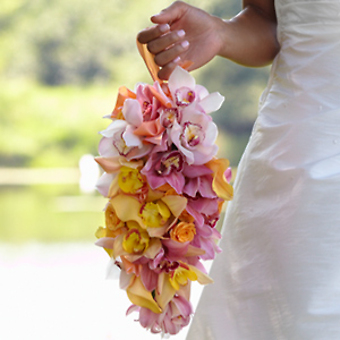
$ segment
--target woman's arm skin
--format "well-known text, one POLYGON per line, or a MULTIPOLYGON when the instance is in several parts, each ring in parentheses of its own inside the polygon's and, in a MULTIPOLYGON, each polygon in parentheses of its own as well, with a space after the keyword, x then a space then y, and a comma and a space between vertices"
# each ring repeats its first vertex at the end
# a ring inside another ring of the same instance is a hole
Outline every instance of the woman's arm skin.
POLYGON ((168 79, 172 71, 181 60, 191 60, 193 64, 190 69, 196 69, 205 64, 217 55, 224 57, 246 66, 264 66, 271 62, 279 50, 279 45, 276 38, 276 18, 273 0, 243 0, 244 9, 236 16, 230 20, 225 20, 209 14, 202 10, 187 4, 178 0, 150 20, 157 25, 139 32, 138 37, 139 42, 147 44, 149 51, 155 55, 155 61, 161 68, 158 76, 162 79, 168 79))

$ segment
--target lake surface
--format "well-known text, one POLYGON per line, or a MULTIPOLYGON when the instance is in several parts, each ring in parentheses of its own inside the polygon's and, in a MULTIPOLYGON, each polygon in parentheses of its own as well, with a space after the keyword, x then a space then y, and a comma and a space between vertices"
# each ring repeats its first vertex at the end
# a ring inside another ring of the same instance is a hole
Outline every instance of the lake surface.
MULTIPOLYGON (((117 280, 106 280, 105 275, 108 256, 103 250, 89 242, 82 243, 32 243, 17 245, 4 243, 0 244, 0 276, 1 280, 0 301, 0 318, 1 322, 0 333, 0 339, 13 340, 23 339, 30 340, 117 340, 134 339, 143 340, 160 339, 161 335, 152 335, 144 329, 135 321, 137 314, 126 317, 125 312, 131 304, 127 298, 125 292, 119 289, 117 280)), ((202 287, 198 284, 193 282, 192 297, 193 306, 196 306, 202 287)), ((170 338, 176 340, 184 340, 188 329, 184 329, 181 333, 170 338)))
MULTIPOLYGON (((117 280, 105 280, 106 270, 109 258, 102 248, 96 247, 94 234, 98 226, 103 225, 104 219, 103 209, 108 201, 96 193, 82 193, 78 184, 78 176, 71 180, 66 176, 55 177, 61 172, 44 172, 44 176, 29 177, 30 171, 14 173, 8 171, 4 173, 11 177, 3 177, 0 189, 0 339, 9 340, 123 340, 128 339, 149 340, 161 339, 160 335, 151 334, 134 321, 138 317, 136 313, 126 317, 125 312, 131 304, 124 291, 119 289, 117 280)), ((192 304, 196 306, 203 287, 195 281, 192 285, 192 304)), ((177 340, 184 340, 189 327, 170 339, 177 340)))

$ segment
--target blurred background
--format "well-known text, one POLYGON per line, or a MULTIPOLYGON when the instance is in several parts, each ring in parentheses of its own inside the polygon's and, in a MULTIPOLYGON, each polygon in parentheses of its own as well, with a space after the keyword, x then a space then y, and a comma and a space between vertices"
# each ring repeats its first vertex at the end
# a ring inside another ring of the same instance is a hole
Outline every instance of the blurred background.
MULTIPOLYGON (((93 160, 100 137, 97 132, 106 128, 110 121, 101 118, 111 112, 115 103, 118 87, 124 85, 133 90, 137 82, 152 82, 150 77, 136 49, 135 40, 137 32, 150 24, 149 17, 172 3, 167 0, 2 0, 0 8, 0 280, 0 339, 30 339, 62 339, 128 339, 128 332, 124 337, 121 332, 136 331, 140 339, 159 338, 149 335, 133 323, 133 315, 125 319, 125 306, 129 306, 122 291, 118 292, 118 282, 105 281, 106 254, 93 245, 95 230, 104 223, 102 210, 106 202, 93 188, 100 172, 93 160)), ((218 91, 227 98, 220 110, 212 116, 219 128, 219 156, 229 158, 232 166, 236 167, 249 137, 256 115, 258 99, 266 84, 269 68, 248 69, 216 57, 210 64, 192 73, 198 83, 203 85, 211 92, 218 91)), ((226 19, 233 16, 241 9, 241 0, 192 0, 187 2, 226 19)), ((184 334, 173 339, 184 338, 184 334)))

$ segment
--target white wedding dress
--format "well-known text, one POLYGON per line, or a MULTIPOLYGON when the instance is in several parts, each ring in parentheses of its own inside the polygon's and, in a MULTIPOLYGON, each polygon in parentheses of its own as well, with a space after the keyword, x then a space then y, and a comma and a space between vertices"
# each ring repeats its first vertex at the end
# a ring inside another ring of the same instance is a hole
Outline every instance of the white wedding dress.
POLYGON ((278 38, 282 48, 274 61, 268 85, 261 98, 258 118, 248 145, 239 166, 235 188, 234 201, 229 205, 225 221, 221 246, 224 252, 217 256, 210 273, 215 282, 205 288, 187 337, 192 340, 340 340, 340 0, 321 1, 309 0, 276 0, 275 4, 278 21, 278 38))

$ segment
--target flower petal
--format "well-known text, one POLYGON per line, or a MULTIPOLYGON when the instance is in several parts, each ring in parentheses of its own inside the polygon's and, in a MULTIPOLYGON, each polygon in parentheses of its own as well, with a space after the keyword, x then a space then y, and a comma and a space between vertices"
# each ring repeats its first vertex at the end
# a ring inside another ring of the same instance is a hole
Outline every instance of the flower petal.
POLYGON ((182 127, 175 121, 170 131, 170 137, 172 141, 177 147, 181 153, 185 156, 186 160, 189 165, 193 163, 194 161, 194 156, 192 152, 182 146, 180 139, 180 136, 182 132, 182 127))
POLYGON ((166 180, 171 186, 171 187, 175 189, 178 194, 181 194, 183 190, 183 188, 185 184, 185 179, 183 175, 181 173, 177 172, 172 172, 172 173, 167 176, 166 175, 166 180))
POLYGON ((207 126, 204 132, 205 132, 205 136, 203 144, 206 145, 212 145, 216 140, 218 135, 218 131, 217 127, 215 123, 211 121, 207 126))
POLYGON ((184 193, 192 197, 195 197, 199 188, 199 182, 200 178, 190 178, 185 186, 183 190, 184 193))
POLYGON ((175 217, 179 217, 180 215, 186 207, 187 205, 187 200, 185 197, 174 195, 163 196, 162 200, 169 208, 172 213, 175 217))
POLYGON ((118 95, 115 107, 111 115, 112 118, 118 117, 120 113, 124 103, 127 98, 131 98, 135 99, 136 98, 136 94, 124 86, 121 86, 118 91, 118 95))
POLYGON ((195 88, 195 92, 200 101, 204 98, 208 96, 209 94, 208 90, 203 86, 199 84, 197 84, 195 88))
POLYGON ((213 92, 215 93, 210 94, 203 99, 199 102, 200 107, 204 110, 204 112, 208 114, 216 111, 219 110, 225 98, 219 93, 217 92, 213 92))
POLYGON ((193 313, 193 309, 191 303, 181 296, 177 296, 171 301, 173 301, 178 309, 182 316, 188 316, 192 314, 193 313))
POLYGON ((104 172, 103 174, 98 180, 96 184, 96 189, 102 196, 107 197, 109 196, 110 187, 113 180, 116 176, 116 174, 109 174, 104 172))
POLYGON ((141 307, 135 305, 131 305, 127 310, 126 312, 126 316, 127 316, 134 312, 139 312, 141 308, 141 307))
POLYGON ((152 93, 157 99, 163 105, 168 108, 171 108, 173 105, 169 98, 166 96, 159 83, 158 82, 154 82, 154 87, 149 86, 152 93))
POLYGON ((119 160, 120 157, 118 156, 116 157, 95 157, 95 161, 99 164, 104 171, 108 173, 113 173, 119 171, 121 164, 119 160))
POLYGON ((141 226, 145 225, 144 224, 138 213, 140 210, 141 206, 137 199, 133 197, 126 195, 120 194, 111 199, 111 203, 118 217, 121 221, 126 222, 132 220, 137 222, 141 226))
POLYGON ((115 133, 124 131, 126 127, 128 124, 125 120, 117 119, 115 119, 106 129, 101 131, 100 134, 108 138, 112 137, 115 133))
POLYGON ((187 266, 197 275, 197 280, 199 283, 204 285, 209 284, 214 282, 208 275, 204 273, 199 270, 194 266, 190 265, 187 266))
POLYGON ((134 276, 133 274, 129 274, 122 270, 120 274, 119 283, 119 285, 120 289, 124 289, 124 290, 130 285, 132 280, 134 276))
POLYGON ((154 146, 155 145, 149 144, 145 144, 143 143, 142 142, 141 147, 136 147, 129 151, 127 155, 126 154, 126 159, 129 161, 136 159, 139 159, 145 156, 151 152, 154 146))
POLYGON ((162 282, 162 286, 160 290, 156 290, 156 293, 155 298, 159 306, 163 309, 164 309, 174 296, 176 292, 176 291, 172 286, 169 280, 168 275, 165 275, 164 279, 162 282))
POLYGON ((105 237, 98 239, 95 243, 95 245, 105 248, 112 249, 113 247, 114 241, 115 239, 111 237, 105 237))
POLYGON ((214 144, 210 146, 200 145, 199 144, 193 152, 194 162, 192 162, 196 165, 201 165, 206 163, 210 160, 217 154, 218 150, 218 146, 214 144))
POLYGON ((162 134, 165 129, 160 123, 160 119, 144 122, 140 125, 134 130, 134 134, 138 136, 153 137, 162 134))
POLYGON ((152 189, 155 189, 161 186, 166 183, 166 178, 161 176, 155 175, 154 175, 151 170, 150 172, 146 174, 148 181, 148 183, 152 189))
POLYGON ((148 291, 153 291, 155 288, 156 290, 158 279, 158 274, 154 271, 149 268, 148 265, 144 265, 141 272, 141 279, 143 283, 143 284, 148 291))
POLYGON ((213 185, 212 183, 213 189, 218 196, 219 197, 225 200, 231 200, 233 197, 233 187, 229 184, 227 179, 224 175, 229 166, 229 161, 226 159, 214 159, 205 164, 208 168, 209 168, 214 172, 213 185))
POLYGON ((141 107, 137 99, 126 99, 122 110, 124 116, 127 122, 135 127, 137 127, 142 124, 143 120, 143 116, 141 107))
POLYGON ((162 310, 155 300, 154 300, 152 295, 151 292, 147 291, 142 282, 140 278, 136 277, 135 276, 131 285, 126 289, 127 295, 130 301, 134 304, 138 306, 147 308, 151 310, 152 312, 157 313, 162 313, 162 310))
POLYGON ((136 146, 138 147, 142 146, 142 142, 140 138, 141 137, 136 136, 134 133, 135 128, 133 126, 129 125, 128 125, 125 131, 122 136, 125 142, 128 147, 132 147, 136 146))
POLYGON ((153 327, 159 316, 159 314, 157 314, 153 313, 150 309, 144 308, 140 308, 139 321, 142 326, 147 329, 149 329, 153 327))
POLYGON ((98 149, 100 155, 104 157, 115 157, 119 156, 119 153, 117 149, 113 145, 113 138, 108 138, 104 137, 100 140, 99 144, 98 149))
MULTIPOLYGON (((162 247, 162 244, 160 240, 156 238, 152 238, 154 239, 151 239, 149 246, 143 255, 147 258, 152 259, 154 259, 156 256, 160 251, 162 247)), ((155 228, 151 228, 149 229, 153 229, 155 228)))
POLYGON ((182 87, 187 87, 193 90, 195 89, 196 82, 194 78, 190 75, 188 71, 185 70, 179 66, 177 66, 171 74, 169 78, 168 84, 171 94, 174 95, 177 89, 181 88, 182 87))
POLYGON ((207 167, 204 165, 193 165, 189 166, 185 166, 183 170, 183 175, 186 177, 190 178, 194 178, 206 175, 212 174, 212 170, 207 167))
POLYGON ((211 175, 206 175, 208 176, 202 176, 200 179, 199 192, 200 192, 202 197, 209 198, 214 198, 216 197, 216 193, 213 190, 212 185, 213 179, 211 175))

